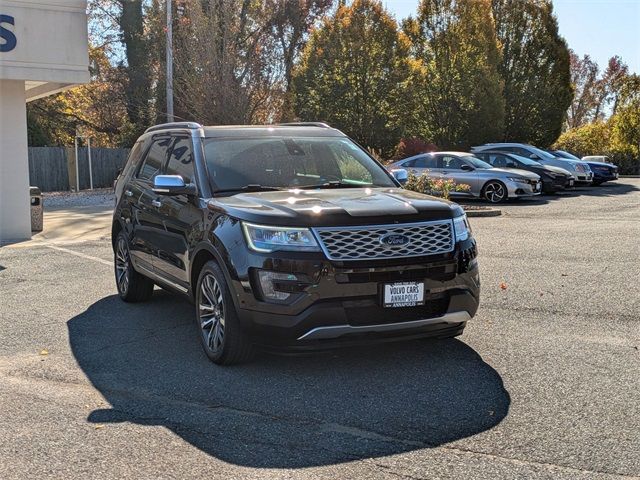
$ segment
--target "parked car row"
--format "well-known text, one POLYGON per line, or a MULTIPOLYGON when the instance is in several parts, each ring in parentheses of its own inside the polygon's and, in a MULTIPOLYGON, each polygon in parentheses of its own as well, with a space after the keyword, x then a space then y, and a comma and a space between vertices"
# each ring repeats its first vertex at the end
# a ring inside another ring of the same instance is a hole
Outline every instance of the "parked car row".
POLYGON ((546 151, 530 145, 515 143, 491 143, 472 148, 471 153, 463 152, 436 152, 420 154, 395 162, 388 167, 392 170, 404 169, 419 174, 426 174, 430 177, 452 179, 455 183, 469 185, 469 191, 451 192, 451 196, 482 198, 492 203, 500 203, 514 198, 531 197, 542 193, 549 194, 572 188, 576 185, 599 185, 606 181, 618 179, 618 170, 616 166, 609 163, 592 160, 590 156, 582 160, 564 151, 546 151))

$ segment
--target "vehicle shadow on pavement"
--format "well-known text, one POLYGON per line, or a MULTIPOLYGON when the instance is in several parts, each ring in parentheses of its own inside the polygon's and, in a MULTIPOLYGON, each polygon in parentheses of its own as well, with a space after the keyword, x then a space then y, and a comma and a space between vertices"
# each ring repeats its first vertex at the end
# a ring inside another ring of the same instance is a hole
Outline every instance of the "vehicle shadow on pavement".
POLYGON ((77 362, 91 382, 112 407, 93 411, 87 420, 100 424, 127 422, 144 425, 163 426, 202 451, 230 463, 257 468, 296 468, 332 464, 438 446, 488 430, 500 423, 509 411, 510 399, 499 374, 472 349, 460 340, 412 341, 305 356, 284 356, 261 354, 251 364, 225 368, 218 367, 207 360, 199 345, 191 304, 157 289, 151 302, 143 304, 125 304, 115 295, 101 299, 84 312, 68 321, 70 345, 77 362))

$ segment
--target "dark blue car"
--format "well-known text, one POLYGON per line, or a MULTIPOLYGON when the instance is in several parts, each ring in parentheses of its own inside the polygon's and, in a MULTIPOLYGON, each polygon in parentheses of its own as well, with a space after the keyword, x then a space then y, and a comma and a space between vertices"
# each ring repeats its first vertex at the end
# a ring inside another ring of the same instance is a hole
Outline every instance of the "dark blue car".
POLYGON ((593 185, 595 186, 600 185, 605 182, 618 179, 619 174, 618 171, 618 167, 614 164, 602 161, 608 159, 604 156, 588 156, 581 159, 563 150, 555 150, 550 153, 563 158, 574 160, 579 160, 588 163, 594 175, 593 180, 593 185))

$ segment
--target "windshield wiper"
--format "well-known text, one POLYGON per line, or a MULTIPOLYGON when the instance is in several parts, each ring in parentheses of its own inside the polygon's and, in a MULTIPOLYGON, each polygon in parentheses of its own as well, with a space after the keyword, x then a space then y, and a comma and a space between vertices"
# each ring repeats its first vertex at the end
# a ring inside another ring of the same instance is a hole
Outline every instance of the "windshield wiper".
POLYGON ((362 188, 371 187, 371 184, 355 184, 347 182, 339 181, 329 181, 324 183, 312 185, 308 185, 297 187, 301 189, 318 189, 341 188, 362 188))
POLYGON ((214 194, 215 193, 223 193, 243 191, 246 192, 252 192, 273 191, 279 191, 284 190, 279 187, 269 186, 265 186, 258 184, 249 184, 242 187, 227 189, 215 190, 214 194))

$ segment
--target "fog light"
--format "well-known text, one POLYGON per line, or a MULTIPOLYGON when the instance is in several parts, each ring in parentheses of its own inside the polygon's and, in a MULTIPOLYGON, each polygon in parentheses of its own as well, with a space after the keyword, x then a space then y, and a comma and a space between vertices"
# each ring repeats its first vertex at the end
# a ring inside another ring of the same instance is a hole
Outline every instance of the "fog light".
POLYGON ((280 291, 276 289, 276 284, 283 281, 296 282, 298 279, 296 275, 278 272, 259 270, 258 273, 258 277, 263 297, 266 299, 282 301, 287 299, 292 295, 290 292, 280 291))

